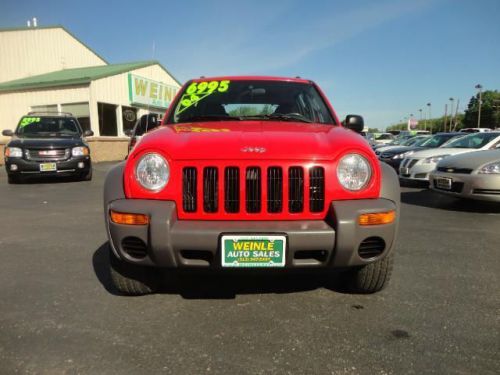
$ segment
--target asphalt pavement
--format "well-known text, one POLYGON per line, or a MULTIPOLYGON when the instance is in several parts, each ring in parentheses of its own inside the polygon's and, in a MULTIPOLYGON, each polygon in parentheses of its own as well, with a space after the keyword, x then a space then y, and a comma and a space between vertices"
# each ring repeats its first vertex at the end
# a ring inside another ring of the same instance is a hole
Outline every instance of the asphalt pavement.
POLYGON ((91 182, 46 181, 8 186, 3 166, 0 176, 0 373, 81 374, 375 374, 500 374, 500 206, 487 203, 463 202, 419 188, 402 188, 402 217, 394 272, 388 289, 373 295, 350 295, 331 287, 325 275, 297 274, 292 275, 246 276, 182 275, 161 294, 139 297, 120 296, 111 286, 107 268, 107 252, 102 207, 103 179, 111 163, 94 165, 94 178, 91 182))

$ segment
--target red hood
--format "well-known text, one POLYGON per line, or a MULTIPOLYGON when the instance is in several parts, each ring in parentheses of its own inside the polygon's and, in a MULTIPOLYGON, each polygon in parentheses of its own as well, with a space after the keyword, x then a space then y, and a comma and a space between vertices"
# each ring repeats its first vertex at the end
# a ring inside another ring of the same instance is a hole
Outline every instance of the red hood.
POLYGON ((173 160, 241 160, 248 159, 265 160, 331 160, 336 158, 337 154, 348 150, 364 150, 366 154, 371 151, 367 143, 362 137, 351 131, 337 126, 287 122, 251 121, 201 122, 188 124, 172 125, 163 126, 144 136, 134 151, 133 155, 146 149, 162 151, 173 160))

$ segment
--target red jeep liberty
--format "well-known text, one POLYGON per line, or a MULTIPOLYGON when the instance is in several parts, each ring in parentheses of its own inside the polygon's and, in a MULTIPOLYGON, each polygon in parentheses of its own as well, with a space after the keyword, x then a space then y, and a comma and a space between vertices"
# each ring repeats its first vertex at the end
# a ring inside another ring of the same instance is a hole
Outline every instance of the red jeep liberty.
POLYGON ((390 166, 379 162, 365 139, 357 133, 363 130, 363 118, 349 114, 342 125, 320 88, 311 80, 268 77, 215 77, 192 80, 185 84, 168 110, 161 126, 146 135, 139 141, 126 160, 110 170, 105 182, 104 208, 110 247, 110 271, 115 287, 124 294, 146 294, 158 289, 161 274, 176 269, 209 269, 220 272, 230 269, 239 272, 251 269, 265 272, 275 269, 341 270, 340 278, 352 292, 371 293, 381 290, 389 281, 399 216, 400 196, 398 178, 390 166))

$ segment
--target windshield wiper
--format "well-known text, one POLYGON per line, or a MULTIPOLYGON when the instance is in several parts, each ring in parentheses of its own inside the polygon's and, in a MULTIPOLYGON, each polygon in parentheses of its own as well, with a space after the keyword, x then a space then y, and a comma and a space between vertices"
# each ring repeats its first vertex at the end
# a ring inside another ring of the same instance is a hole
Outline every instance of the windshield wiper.
POLYGON ((275 113, 271 114, 265 114, 259 115, 245 116, 241 118, 245 119, 249 119, 253 118, 262 119, 276 120, 285 121, 290 121, 299 122, 312 123, 313 121, 307 118, 302 115, 293 113, 287 114, 282 114, 275 113))
POLYGON ((209 121, 236 121, 234 120, 240 121, 241 119, 240 117, 225 115, 195 115, 182 119, 182 122, 188 122, 209 121))

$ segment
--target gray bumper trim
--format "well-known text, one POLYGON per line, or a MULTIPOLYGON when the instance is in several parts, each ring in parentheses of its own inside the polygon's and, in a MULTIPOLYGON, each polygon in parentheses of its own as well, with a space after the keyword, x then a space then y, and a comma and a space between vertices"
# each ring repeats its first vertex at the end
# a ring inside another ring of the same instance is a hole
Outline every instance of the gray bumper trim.
POLYGON ((383 238, 387 246, 384 256, 391 250, 396 230, 396 223, 381 226, 361 227, 357 224, 357 218, 360 213, 396 209, 395 203, 385 199, 332 202, 329 218, 325 221, 318 220, 290 221, 197 221, 177 220, 175 202, 126 199, 119 199, 111 202, 108 206, 106 212, 111 209, 121 212, 143 213, 150 216, 150 224, 145 226, 134 226, 111 223, 107 214, 106 222, 110 241, 115 254, 124 260, 137 264, 164 267, 204 267, 219 268, 221 264, 220 257, 220 235, 238 233, 281 234, 287 235, 288 241, 286 268, 307 267, 345 267, 366 264, 373 260, 366 260, 359 257, 357 251, 359 245, 366 237, 377 236, 383 238), (142 259, 131 258, 122 248, 123 239, 131 236, 139 238, 148 245, 148 256, 142 259), (202 251, 210 255, 210 260, 183 257, 184 251, 202 251), (299 250, 302 255, 297 257, 299 250))

